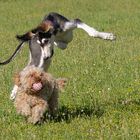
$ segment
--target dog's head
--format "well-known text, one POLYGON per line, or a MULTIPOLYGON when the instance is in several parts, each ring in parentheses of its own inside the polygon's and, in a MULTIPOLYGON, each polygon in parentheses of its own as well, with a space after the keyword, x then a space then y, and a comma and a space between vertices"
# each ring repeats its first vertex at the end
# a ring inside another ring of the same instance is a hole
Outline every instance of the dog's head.
POLYGON ((29 31, 22 35, 17 35, 16 38, 21 41, 24 42, 29 42, 30 54, 30 63, 35 66, 38 67, 44 68, 44 63, 53 56, 53 49, 55 37, 56 34, 60 28, 59 29, 59 24, 51 22, 52 21, 47 20, 43 20, 37 27, 29 31))
MULTIPOLYGON (((53 34, 54 32, 54 28, 52 22, 46 21, 48 22, 43 22, 41 23, 35 28, 25 33, 26 34, 18 35, 16 37, 17 39, 24 42, 29 41, 36 35, 38 34, 39 36, 40 34, 37 33, 49 33, 53 34)), ((45 35, 47 35, 46 38, 48 38, 48 34, 45 35)), ((41 38, 42 36, 39 37, 41 38)))
POLYGON ((31 61, 34 61, 32 62, 35 66, 39 67, 42 67, 43 62, 42 63, 41 65, 41 62, 42 61, 43 61, 44 61, 52 57, 53 55, 54 38, 54 36, 50 33, 49 32, 45 33, 44 33, 40 32, 29 41, 29 45, 31 56, 31 61))
POLYGON ((47 82, 45 75, 45 73, 40 69, 33 66, 30 66, 26 68, 16 76, 15 80, 15 84, 17 84, 21 90, 23 90, 29 94, 34 94, 38 93, 46 86, 47 82))

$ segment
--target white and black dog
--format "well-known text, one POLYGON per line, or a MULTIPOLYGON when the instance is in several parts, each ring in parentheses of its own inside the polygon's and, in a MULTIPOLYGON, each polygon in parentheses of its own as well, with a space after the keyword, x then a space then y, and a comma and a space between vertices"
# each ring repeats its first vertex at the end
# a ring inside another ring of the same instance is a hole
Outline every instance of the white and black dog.
MULTIPOLYGON (((54 50, 53 51, 54 45, 62 49, 68 48, 67 47, 68 43, 70 43, 72 41, 73 37, 73 30, 77 28, 83 29, 84 31, 88 33, 88 35, 97 38, 99 38, 107 40, 113 40, 116 38, 115 37, 112 33, 100 32, 95 29, 94 28, 89 26, 83 22, 79 19, 70 20, 63 16, 57 13, 50 13, 46 16, 45 16, 41 23, 35 28, 22 35, 17 35, 17 39, 21 41, 21 42, 11 57, 7 60, 3 62, 0 62, 0 65, 4 65, 9 63, 16 55, 21 49, 24 45, 25 42, 29 42, 30 56, 29 62, 28 65, 33 65, 37 67, 39 67, 45 70, 47 70, 49 66, 51 61, 51 57, 53 56, 54 50)), ((12 91, 11 98, 14 99, 16 94, 17 86, 14 86, 14 88, 12 91)))

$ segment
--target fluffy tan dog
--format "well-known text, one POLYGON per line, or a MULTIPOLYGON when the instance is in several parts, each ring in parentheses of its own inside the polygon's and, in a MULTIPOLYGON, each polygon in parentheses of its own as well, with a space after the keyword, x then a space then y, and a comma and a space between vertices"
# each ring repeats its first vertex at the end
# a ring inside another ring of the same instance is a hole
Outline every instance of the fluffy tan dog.
POLYGON ((46 111, 47 110, 52 114, 53 114, 57 111, 58 107, 58 93, 60 88, 61 90, 64 86, 66 82, 66 79, 64 78, 55 79, 51 74, 43 72, 42 70, 33 66, 28 66, 15 77, 15 84, 19 86, 16 97, 14 103, 15 106, 18 113, 26 117, 27 117, 27 121, 34 124, 42 122, 43 118, 44 118, 44 114, 46 111))

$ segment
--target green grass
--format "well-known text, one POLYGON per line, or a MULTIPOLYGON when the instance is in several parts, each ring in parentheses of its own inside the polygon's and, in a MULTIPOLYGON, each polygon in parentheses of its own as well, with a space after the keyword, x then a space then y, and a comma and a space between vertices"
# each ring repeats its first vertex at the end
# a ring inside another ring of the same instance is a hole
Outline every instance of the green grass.
POLYGON ((52 64, 49 70, 50 73, 57 77, 67 77, 69 80, 64 92, 60 94, 60 102, 59 113, 57 117, 53 119, 48 119, 43 125, 37 126, 26 123, 25 119, 21 116, 17 115, 13 103, 8 99, 13 86, 12 77, 14 73, 24 68, 28 61, 28 45, 24 48, 16 58, 10 64, 0 67, 0 121, 0 139, 3 140, 59 140, 92 140, 96 139, 105 140, 135 140, 140 139, 140 70, 140 49, 139 40, 140 33, 139 29, 140 23, 140 0, 66 0, 13 0, 0 0, 0 61, 4 60, 10 56, 18 44, 18 42, 15 38, 15 34, 21 34, 34 27, 40 22, 44 15, 52 11, 57 12, 71 18, 79 18, 100 31, 106 31, 115 33, 117 36, 117 40, 112 42, 89 37, 84 31, 78 30, 74 31, 74 39, 67 49, 63 51, 56 48, 52 64))

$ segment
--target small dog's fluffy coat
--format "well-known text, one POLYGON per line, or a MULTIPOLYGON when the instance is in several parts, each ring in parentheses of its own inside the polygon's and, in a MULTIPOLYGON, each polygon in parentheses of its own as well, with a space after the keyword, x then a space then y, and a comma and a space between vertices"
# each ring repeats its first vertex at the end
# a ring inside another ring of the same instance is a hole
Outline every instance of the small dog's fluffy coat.
POLYGON ((30 67, 27 67, 15 77, 15 83, 19 86, 16 97, 14 103, 15 106, 18 113, 22 115, 27 117, 27 121, 34 124, 39 123, 43 120, 44 116, 44 114, 46 111, 47 110, 52 114, 53 114, 57 111, 58 105, 58 95, 59 89, 60 89, 65 85, 66 79, 63 78, 55 79, 51 74, 43 72, 42 70, 33 66, 28 66, 30 67))

